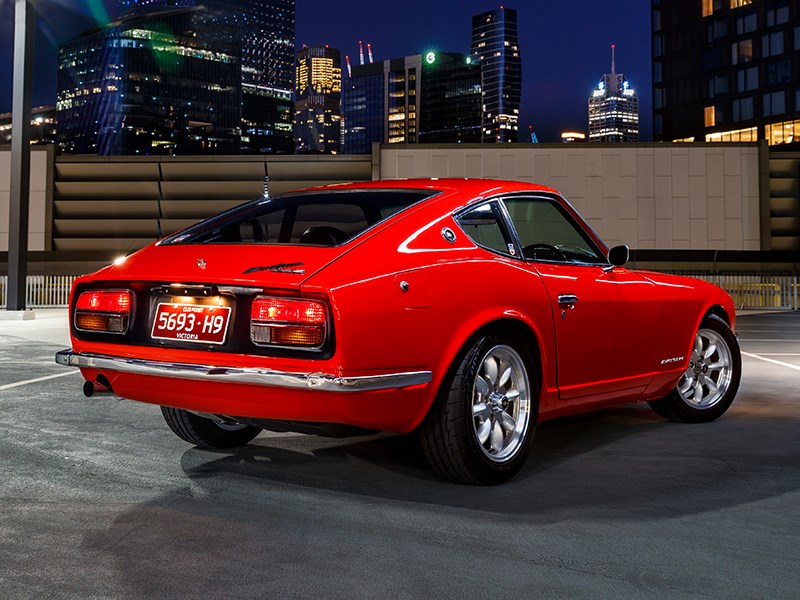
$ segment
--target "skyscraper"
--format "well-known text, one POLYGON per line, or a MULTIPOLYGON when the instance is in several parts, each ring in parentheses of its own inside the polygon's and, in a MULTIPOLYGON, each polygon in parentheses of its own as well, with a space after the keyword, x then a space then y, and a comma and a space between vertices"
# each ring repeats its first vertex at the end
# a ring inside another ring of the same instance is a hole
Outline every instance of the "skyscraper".
POLYGON ((612 51, 611 72, 604 75, 593 92, 588 102, 589 128, 589 142, 637 142, 639 138, 639 107, 638 98, 634 90, 622 74, 616 72, 615 58, 614 52, 615 48, 612 44, 612 51))
POLYGON ((155 15, 131 15, 109 26, 89 31, 59 48, 58 64, 57 133, 59 146, 66 152, 108 155, 157 154, 238 153, 240 148, 241 99, 241 67, 234 48, 218 44, 211 48, 196 33, 208 16, 204 8, 179 8, 160 11, 155 15))
POLYGON ((422 62, 421 96, 418 108, 419 120, 419 143, 480 143, 482 138, 481 131, 482 123, 481 98, 481 67, 469 57, 459 53, 427 52, 422 62))
POLYGON ((470 56, 482 66, 481 85, 483 97, 482 106, 482 142, 516 142, 518 137, 519 108, 521 99, 522 73, 517 27, 517 12, 512 9, 502 7, 474 16, 472 20, 472 38, 470 56))
POLYGON ((352 68, 352 76, 344 81, 343 105, 345 153, 368 152, 372 142, 413 144, 422 143, 481 143, 481 67, 468 56, 456 53, 430 51, 423 56, 418 54, 367 65, 357 65, 352 68))
POLYGON ((210 46, 221 45, 236 47, 241 64, 242 152, 291 152, 293 148, 292 131, 292 96, 294 82, 295 0, 117 0, 122 14, 144 13, 160 7, 181 7, 202 6, 207 10, 203 30, 198 33, 210 46))
POLYGON ((652 0, 653 84, 654 139, 658 141, 753 141, 765 139, 772 145, 800 142, 800 88, 797 84, 800 70, 800 4, 786 0, 704 0, 697 2, 678 0, 652 0))
POLYGON ((342 91, 343 139, 344 141, 343 154, 370 154, 372 142, 384 143, 384 125, 385 121, 384 110, 384 62, 380 62, 353 66, 351 75, 343 80, 342 91))
POLYGON ((340 51, 326 46, 313 46, 301 49, 297 54, 296 77, 297 86, 294 122, 295 148, 298 153, 338 153, 341 148, 341 90, 342 84, 340 51))

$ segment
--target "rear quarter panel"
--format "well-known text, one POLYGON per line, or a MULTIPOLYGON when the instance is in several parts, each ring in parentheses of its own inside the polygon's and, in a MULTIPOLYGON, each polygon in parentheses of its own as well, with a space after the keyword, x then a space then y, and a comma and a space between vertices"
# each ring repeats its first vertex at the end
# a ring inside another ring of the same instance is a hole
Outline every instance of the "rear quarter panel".
POLYGON ((422 226, 390 228, 365 242, 355 251, 348 253, 306 283, 304 291, 328 291, 332 300, 336 332, 336 360, 348 374, 365 374, 399 370, 431 370, 433 375, 425 404, 412 419, 409 430, 422 420, 443 382, 448 370, 473 334, 487 324, 502 319, 512 319, 529 328, 538 341, 545 387, 551 388, 555 378, 553 331, 551 309, 541 280, 518 260, 504 257, 475 246, 449 215, 432 221, 414 220, 422 226), (450 227, 457 235, 455 243, 447 243, 440 233, 443 227, 450 227), (399 286, 405 280, 409 291, 403 292, 399 286))

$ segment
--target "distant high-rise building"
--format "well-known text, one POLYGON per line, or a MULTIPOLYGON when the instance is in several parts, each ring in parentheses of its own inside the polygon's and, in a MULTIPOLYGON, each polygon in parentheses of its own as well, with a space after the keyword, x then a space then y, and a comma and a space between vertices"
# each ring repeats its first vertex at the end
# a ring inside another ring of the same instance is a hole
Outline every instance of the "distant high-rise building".
POLYGON ((242 153, 280 153, 293 151, 292 125, 294 78, 295 0, 117 0, 123 14, 140 14, 162 7, 186 7, 201 6, 206 9, 205 18, 198 33, 210 47, 220 46, 235 47, 241 66, 242 153))
POLYGON ((153 154, 238 153, 240 146, 241 106, 241 66, 233 48, 218 44, 211 48, 198 33, 208 16, 204 8, 172 8, 154 14, 132 15, 103 28, 91 30, 59 48, 58 65, 57 132, 59 146, 66 152, 108 155, 153 154))
POLYGON ((604 75, 589 99, 588 105, 589 121, 589 142, 637 142, 639 138, 639 111, 638 98, 634 90, 622 74, 616 72, 614 49, 612 44, 612 51, 611 72, 604 75))
POLYGON ((522 70, 517 28, 517 12, 512 9, 502 7, 474 16, 472 20, 472 37, 470 57, 481 64, 482 72, 481 86, 483 95, 482 106, 482 142, 516 142, 518 138, 518 124, 522 85, 522 70))
POLYGON ((343 80, 342 93, 343 137, 343 154, 366 154, 371 152, 371 144, 384 142, 384 125, 385 121, 384 110, 384 62, 351 66, 351 76, 343 80))
POLYGON ((428 52, 422 62, 421 96, 418 108, 419 120, 419 143, 480 143, 482 138, 481 133, 482 119, 481 102, 481 66, 473 62, 471 58, 458 53, 428 52))
MULTIPOLYGON (((32 109, 30 125, 30 144, 40 145, 54 144, 56 140, 56 127, 55 122, 56 110, 54 106, 39 106, 32 109)), ((12 112, 0 114, 0 145, 10 145, 12 136, 12 112)))
POLYGON ((681 0, 652 0, 653 83, 653 118, 654 140, 661 141, 745 142, 765 139, 771 145, 800 142, 800 88, 797 83, 800 70, 800 4, 787 0, 702 0, 694 3, 681 0))
POLYGON ((371 143, 481 143, 481 68, 472 58, 459 53, 429 52, 424 55, 415 55, 352 67, 352 76, 343 82, 344 149, 348 153, 369 153, 371 143))
POLYGON ((340 50, 324 46, 313 46, 301 49, 297 54, 296 77, 297 86, 294 122, 295 147, 297 153, 339 153, 341 148, 341 97, 342 79, 340 50))
POLYGON ((561 133, 561 139, 562 143, 567 143, 582 142, 586 141, 586 136, 584 133, 580 132, 567 131, 561 133))

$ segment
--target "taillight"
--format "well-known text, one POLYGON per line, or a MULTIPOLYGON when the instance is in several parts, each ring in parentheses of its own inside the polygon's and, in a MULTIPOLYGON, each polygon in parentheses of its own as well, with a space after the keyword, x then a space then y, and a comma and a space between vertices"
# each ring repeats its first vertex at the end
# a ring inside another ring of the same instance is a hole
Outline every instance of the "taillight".
POLYGON ((132 302, 131 292, 127 290, 92 290, 81 293, 76 303, 75 312, 75 328, 81 331, 93 331, 122 334, 126 332, 129 324, 132 302))
POLYGON ((288 347, 320 348, 325 342, 327 322, 327 308, 322 302, 311 300, 288 299, 276 297, 257 297, 253 302, 251 312, 251 339, 254 344, 288 347))

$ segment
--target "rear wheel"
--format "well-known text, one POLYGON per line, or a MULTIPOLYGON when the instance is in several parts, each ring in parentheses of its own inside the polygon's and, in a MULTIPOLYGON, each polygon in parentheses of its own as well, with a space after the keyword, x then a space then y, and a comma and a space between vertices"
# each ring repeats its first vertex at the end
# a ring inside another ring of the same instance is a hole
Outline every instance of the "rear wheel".
POLYGON ((709 315, 702 323, 696 335, 689 366, 679 381, 675 389, 663 398, 648 402, 654 411, 662 417, 679 422, 694 423, 708 422, 716 419, 726 412, 732 403, 739 387, 741 372, 741 361, 740 350, 735 335, 724 321, 715 315, 709 315))
POLYGON ((538 416, 538 382, 529 355, 517 341, 495 336, 487 336, 480 340, 469 350, 423 423, 420 430, 422 445, 429 462, 440 473, 455 482, 478 485, 487 485, 501 483, 513 477, 525 462, 531 448, 538 416))
POLYGON ((196 446, 207 449, 225 449, 245 445, 257 436, 263 429, 251 425, 233 424, 201 417, 186 410, 162 406, 161 410, 165 421, 171 430, 180 438, 196 446))

